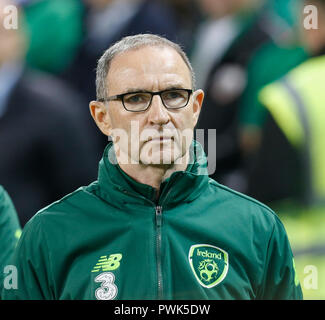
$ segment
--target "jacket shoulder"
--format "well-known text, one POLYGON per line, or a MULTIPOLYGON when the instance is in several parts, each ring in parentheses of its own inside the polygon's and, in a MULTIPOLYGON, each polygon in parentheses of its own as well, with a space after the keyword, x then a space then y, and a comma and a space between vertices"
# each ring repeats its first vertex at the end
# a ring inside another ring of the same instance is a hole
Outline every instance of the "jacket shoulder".
POLYGON ((213 186, 218 194, 218 201, 229 203, 234 208, 240 208, 240 211, 245 213, 247 215, 255 215, 262 216, 269 220, 273 220, 274 223, 278 223, 282 224, 279 218, 275 212, 271 208, 259 201, 253 198, 219 183, 212 179, 209 179, 209 184, 213 186))
POLYGON ((83 186, 70 193, 58 200, 41 209, 34 215, 32 219, 37 216, 42 216, 63 215, 73 215, 73 214, 81 211, 83 207, 90 206, 97 198, 93 191, 96 187, 96 182, 95 182, 88 186, 83 186))

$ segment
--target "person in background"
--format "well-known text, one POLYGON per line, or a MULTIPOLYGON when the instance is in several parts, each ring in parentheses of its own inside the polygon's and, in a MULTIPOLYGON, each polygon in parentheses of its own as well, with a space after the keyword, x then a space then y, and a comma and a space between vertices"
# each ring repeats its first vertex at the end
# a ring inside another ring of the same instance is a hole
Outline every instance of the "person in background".
POLYGON ((18 218, 17 213, 11 199, 8 194, 0 184, 0 300, 1 298, 1 293, 4 284, 3 277, 5 273, 6 266, 9 265, 11 258, 19 238, 21 234, 21 229, 18 218))
POLYGON ((301 40, 310 58, 289 72, 280 79, 264 87, 259 94, 259 101, 267 112, 266 124, 262 131, 261 143, 258 150, 256 162, 253 168, 249 183, 249 193, 261 200, 269 202, 276 201, 281 201, 289 199, 306 206, 325 205, 325 173, 324 132, 325 115, 323 104, 324 98, 325 52, 325 0, 312 0, 310 1, 303 1, 299 10, 301 17, 300 26, 301 40), (303 9, 306 5, 313 5, 317 10, 316 20, 318 24, 316 29, 310 28, 303 9))
POLYGON ((181 44, 183 50, 190 56, 192 51, 194 48, 194 39, 197 29, 199 25, 202 21, 203 17, 202 13, 196 0, 160 0, 169 6, 173 10, 175 18, 177 23, 176 28, 176 33, 173 37, 177 42, 181 44))
POLYGON ((92 139, 93 133, 89 128, 86 115, 82 108, 87 109, 87 102, 65 83, 52 75, 30 69, 25 66, 25 54, 28 47, 28 39, 21 14, 18 20, 18 29, 5 29, 3 22, 6 17, 4 7, 13 3, 5 0, 0 0, 0 144, 1 148, 0 167, 0 181, 13 199, 22 227, 28 221, 35 212, 64 194, 73 190, 77 185, 89 183, 96 175, 96 165, 99 155, 96 140, 92 139))
MULTIPOLYGON (((243 93, 239 106, 239 114, 238 118, 239 126, 239 144, 241 152, 243 165, 243 174, 247 183, 245 193, 251 195, 252 189, 262 191, 266 187, 275 195, 280 193, 292 183, 293 179, 282 179, 282 185, 275 188, 269 183, 252 185, 250 181, 254 166, 257 160, 256 155, 261 142, 263 127, 264 127, 268 112, 263 106, 259 98, 260 90, 267 85, 281 78, 291 70, 299 65, 308 59, 309 54, 303 45, 299 33, 300 24, 299 13, 301 6, 301 1, 285 0, 281 2, 273 0, 269 4, 271 12, 273 12, 273 20, 279 25, 284 27, 279 29, 270 40, 262 44, 250 60, 247 67, 247 85, 243 93)), ((276 140, 277 134, 275 133, 272 139, 276 140)), ((274 170, 279 170, 279 166, 274 166, 274 170)), ((263 177, 265 172, 260 171, 263 177)), ((285 152, 282 148, 280 152, 285 152)), ((264 180, 261 176, 260 181, 264 180)))
MULTIPOLYGON (((191 57, 193 67, 197 74, 198 86, 205 89, 206 94, 205 107, 202 111, 198 122, 197 129, 205 129, 204 141, 208 140, 208 129, 214 129, 216 134, 215 148, 216 152, 216 158, 209 160, 215 162, 209 166, 216 169, 209 175, 219 182, 242 192, 246 192, 247 183, 243 167, 243 160, 239 140, 239 124, 240 104, 249 80, 248 65, 257 50, 265 43, 269 41, 279 32, 279 28, 274 26, 274 20, 264 0, 198 0, 202 10, 206 13, 207 17, 198 30, 196 44, 191 57)), ((208 144, 204 142, 205 152, 209 155, 208 144)))

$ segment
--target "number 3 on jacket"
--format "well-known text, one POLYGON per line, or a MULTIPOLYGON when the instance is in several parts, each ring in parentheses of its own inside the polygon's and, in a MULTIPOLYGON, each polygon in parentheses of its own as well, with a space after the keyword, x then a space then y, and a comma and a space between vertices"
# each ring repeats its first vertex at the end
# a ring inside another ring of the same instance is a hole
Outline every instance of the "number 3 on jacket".
POLYGON ((95 282, 102 282, 101 286, 100 287, 96 289, 95 294, 97 300, 110 300, 114 299, 117 295, 118 290, 116 285, 114 284, 115 278, 114 274, 110 272, 104 272, 100 274, 95 278, 95 282))

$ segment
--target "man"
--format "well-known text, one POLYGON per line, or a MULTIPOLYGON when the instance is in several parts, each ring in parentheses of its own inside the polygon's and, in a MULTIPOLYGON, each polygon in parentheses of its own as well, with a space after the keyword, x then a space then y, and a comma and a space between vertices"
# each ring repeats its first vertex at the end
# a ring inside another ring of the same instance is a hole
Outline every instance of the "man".
POLYGON ((21 233, 21 229, 19 223, 17 214, 14 206, 9 196, 2 186, 0 186, 0 289, 2 289, 4 284, 3 277, 5 275, 9 262, 21 233))
POLYGON ((13 260, 20 274, 18 290, 4 290, 4 299, 97 299, 101 300, 122 299, 300 299, 302 295, 298 279, 295 274, 292 254, 284 228, 275 214, 263 205, 214 182, 208 178, 205 159, 201 146, 192 139, 204 96, 203 90, 195 90, 194 76, 188 59, 178 45, 156 35, 141 34, 124 38, 108 49, 99 60, 97 70, 97 100, 90 103, 91 114, 101 131, 114 140, 107 147, 100 163, 98 181, 73 193, 42 210, 26 225, 13 260))

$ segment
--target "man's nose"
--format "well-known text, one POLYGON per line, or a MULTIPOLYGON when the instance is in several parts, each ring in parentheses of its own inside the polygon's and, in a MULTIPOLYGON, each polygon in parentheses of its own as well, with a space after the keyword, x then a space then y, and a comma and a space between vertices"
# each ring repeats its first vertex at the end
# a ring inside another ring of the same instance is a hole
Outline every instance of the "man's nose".
POLYGON ((163 104, 163 103, 160 96, 159 95, 155 95, 152 99, 151 105, 148 111, 149 113, 148 117, 148 121, 152 124, 156 124, 161 125, 165 124, 169 122, 169 116, 168 111, 163 104))

